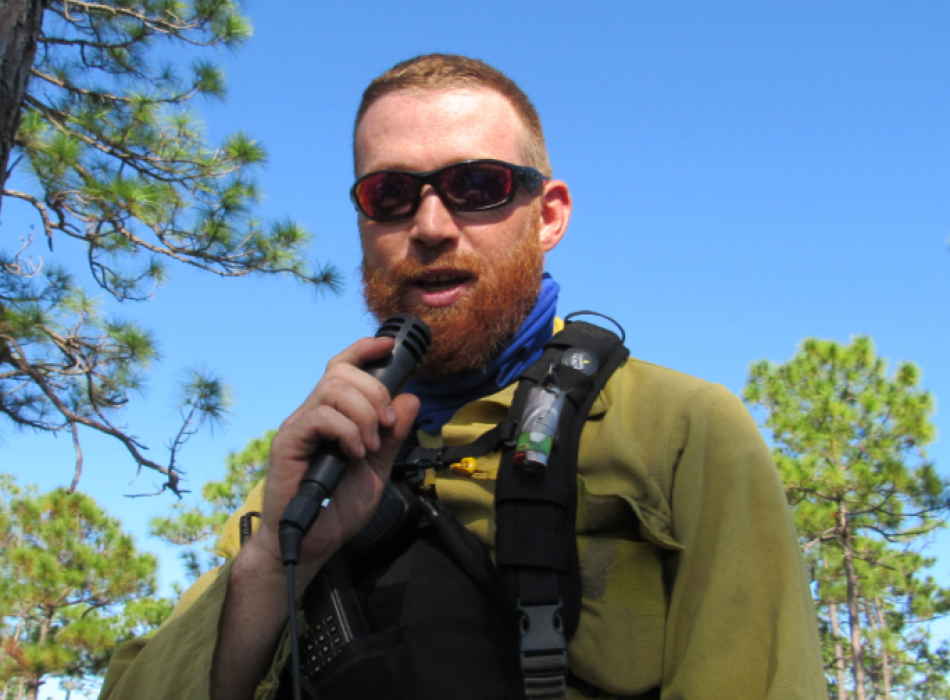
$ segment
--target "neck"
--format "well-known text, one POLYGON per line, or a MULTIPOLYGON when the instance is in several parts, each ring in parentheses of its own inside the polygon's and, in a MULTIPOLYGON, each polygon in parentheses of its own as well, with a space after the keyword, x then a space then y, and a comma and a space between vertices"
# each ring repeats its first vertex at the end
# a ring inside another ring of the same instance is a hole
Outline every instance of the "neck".
POLYGON ((420 397, 422 404, 417 422, 429 434, 438 434, 443 426, 462 405, 497 392, 518 378, 525 369, 535 362, 542 352, 545 344, 552 336, 559 285, 545 272, 537 301, 513 338, 484 368, 469 371, 451 378, 433 381, 422 378, 415 379, 408 384, 407 391, 420 397))

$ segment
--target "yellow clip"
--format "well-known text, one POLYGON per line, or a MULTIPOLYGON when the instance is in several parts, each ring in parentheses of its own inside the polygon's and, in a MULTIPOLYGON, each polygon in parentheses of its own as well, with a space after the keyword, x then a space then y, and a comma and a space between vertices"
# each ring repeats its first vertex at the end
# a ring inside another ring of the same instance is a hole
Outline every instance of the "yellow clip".
POLYGON ((465 457, 460 460, 460 462, 454 463, 449 467, 453 470, 452 471, 460 475, 471 476, 477 471, 477 460, 472 457, 465 457))

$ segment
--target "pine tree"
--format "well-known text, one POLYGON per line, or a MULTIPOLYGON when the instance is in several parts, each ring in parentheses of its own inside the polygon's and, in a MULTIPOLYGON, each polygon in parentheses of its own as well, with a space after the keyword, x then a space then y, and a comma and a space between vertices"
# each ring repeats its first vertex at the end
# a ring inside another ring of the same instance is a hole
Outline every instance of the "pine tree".
POLYGON ((0 475, 0 610, 0 699, 36 698, 40 687, 52 677, 66 678, 78 684, 87 683, 102 673, 118 642, 153 631, 171 612, 171 601, 155 597, 157 559, 152 555, 138 552, 131 537, 88 496, 79 492, 68 494, 63 488, 46 494, 18 487, 9 476, 0 475))
MULTIPOLYGON (((0 144, 12 144, 12 166, 6 170, 6 147, 0 149, 4 197, 29 203, 48 247, 47 261, 35 257, 33 232, 20 232, 20 244, 5 236, 6 252, 0 252, 0 413, 18 427, 50 432, 71 431, 77 449, 75 486, 82 468, 78 427, 92 428, 121 440, 136 463, 166 476, 164 487, 179 492, 174 448, 166 464, 147 459, 140 444, 110 417, 142 386, 142 375, 157 356, 152 335, 133 323, 103 317, 93 293, 85 291, 63 263, 63 255, 87 266, 98 288, 120 301, 145 301, 168 277, 168 263, 188 265, 227 278, 259 273, 288 275, 315 289, 337 289, 338 277, 331 267, 310 268, 302 259, 311 237, 301 226, 288 220, 263 222, 253 212, 261 194, 250 173, 267 160, 261 143, 239 132, 211 146, 188 105, 195 97, 222 99, 225 91, 223 73, 204 57, 186 65, 169 62, 168 56, 201 55, 217 45, 235 49, 251 35, 250 27, 233 0, 30 0, 15 0, 0 33, 0 144), (9 173, 18 171, 32 187, 9 186, 9 173)), ((205 376, 197 396, 186 401, 192 419, 172 443, 175 448, 204 419, 220 417, 223 401, 210 392, 221 384, 205 376)))
POLYGON ((263 437, 252 439, 241 452, 229 454, 224 480, 206 482, 202 488, 202 505, 189 506, 179 501, 172 505, 173 516, 154 518, 151 524, 151 533, 163 540, 184 548, 180 554, 191 580, 197 579, 204 572, 223 563, 223 559, 215 553, 216 541, 228 517, 243 504, 249 492, 265 475, 270 446, 275 431, 268 431, 263 437))
POLYGON ((889 377, 885 360, 877 357, 871 339, 859 336, 848 345, 814 339, 804 341, 799 352, 784 365, 763 361, 753 364, 744 397, 752 405, 766 410, 765 427, 770 431, 776 460, 796 522, 819 605, 832 698, 916 698, 925 686, 930 698, 950 697, 950 687, 945 678, 947 649, 932 650, 927 623, 950 610, 950 590, 941 588, 923 572, 935 562, 921 555, 933 531, 943 526, 948 513, 948 483, 939 477, 924 448, 936 437, 931 418, 934 408, 933 396, 920 388, 920 370, 911 363, 901 363, 889 377))

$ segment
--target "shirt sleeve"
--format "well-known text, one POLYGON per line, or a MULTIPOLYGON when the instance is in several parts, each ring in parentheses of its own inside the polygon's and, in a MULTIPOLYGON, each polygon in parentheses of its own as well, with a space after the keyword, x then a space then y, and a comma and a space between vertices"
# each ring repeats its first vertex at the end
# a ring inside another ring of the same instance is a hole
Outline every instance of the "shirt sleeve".
MULTIPOLYGON (((230 517, 219 537, 217 552, 228 560, 225 565, 205 573, 181 597, 171 615, 152 637, 133 639, 120 646, 111 659, 99 700, 209 700, 211 669, 218 636, 219 621, 226 599, 231 566, 239 550, 239 519, 245 512, 261 510, 263 491, 263 481, 249 493, 246 503, 230 517)), ((258 687, 255 697, 260 700, 274 697, 279 683, 279 674, 290 652, 286 627, 270 669, 258 687)))
POLYGON ((227 592, 227 583, 231 565, 230 561, 225 566, 206 573, 183 595, 172 615, 152 637, 134 639, 120 646, 110 661, 105 682, 99 700, 146 700, 152 698, 187 698, 195 700, 205 700, 210 697, 210 673, 217 637, 218 623, 227 592))
POLYGON ((674 535, 684 550, 668 558, 670 600, 665 637, 662 700, 825 700, 827 696, 815 611, 800 548, 779 476, 767 446, 747 410, 735 396, 720 386, 708 385, 688 397, 668 441, 668 458, 674 469, 671 504, 674 535))

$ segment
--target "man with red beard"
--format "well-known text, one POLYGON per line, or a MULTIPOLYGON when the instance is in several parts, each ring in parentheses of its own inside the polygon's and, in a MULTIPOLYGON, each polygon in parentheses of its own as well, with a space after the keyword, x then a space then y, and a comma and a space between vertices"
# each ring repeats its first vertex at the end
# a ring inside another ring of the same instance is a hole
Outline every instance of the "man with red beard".
MULTIPOLYGON (((272 444, 266 484, 255 489, 243 511, 261 510, 260 528, 238 552, 233 517, 219 547, 232 560, 186 593, 172 617, 152 640, 135 641, 116 652, 102 698, 273 698, 287 654, 285 573, 277 537, 279 520, 315 450, 326 441, 336 441, 350 461, 346 474, 303 545, 295 589, 302 593, 336 550, 360 530, 376 507, 397 452, 412 430, 422 444, 466 443, 504 417, 518 376, 535 361, 561 321, 555 319, 556 283, 543 272, 544 255, 560 243, 570 219, 571 199, 566 183, 552 178, 537 112, 515 83, 482 62, 456 56, 429 55, 399 64, 369 85, 357 116, 353 147, 366 305, 380 319, 405 310, 423 318, 434 332, 432 350, 408 392, 394 398, 360 367, 392 350, 391 339, 362 338, 335 357, 308 399, 281 426, 272 444)), ((568 650, 575 683, 565 697, 580 698, 580 689, 607 698, 827 698, 812 602, 784 495, 767 448, 740 402, 720 387, 632 359, 614 374, 589 414, 578 460, 578 540, 583 590, 580 624, 568 650)), ((431 476, 440 500, 490 549, 494 533, 491 497, 499 463, 497 455, 479 460, 479 473, 431 476)), ((477 687, 453 690, 453 697, 480 697, 477 687)))

